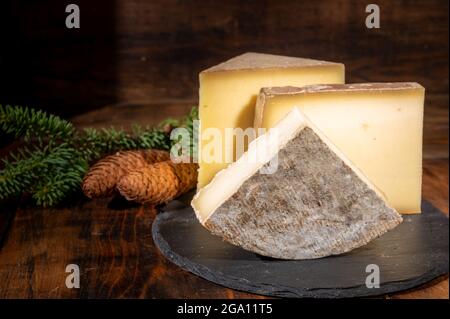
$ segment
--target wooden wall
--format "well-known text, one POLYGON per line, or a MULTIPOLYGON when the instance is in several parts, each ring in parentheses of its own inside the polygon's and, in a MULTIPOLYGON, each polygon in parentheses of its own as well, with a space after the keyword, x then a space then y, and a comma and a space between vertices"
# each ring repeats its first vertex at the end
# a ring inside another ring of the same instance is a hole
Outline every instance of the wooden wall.
POLYGON ((0 103, 24 104, 45 109, 63 115, 71 115, 112 102, 116 100, 117 55, 114 1, 103 0, 79 1, 43 0, 38 1, 12 0, 1 0, 0 5, 0 33, 1 37, 0 64, 0 103), (66 5, 73 2, 79 4, 81 11, 81 29, 67 29, 65 25, 66 13, 66 5))
POLYGON ((17 0, 2 0, 0 6, 0 33, 1 37, 0 64, 0 103, 25 104, 50 110, 68 116, 114 103, 142 103, 150 101, 191 101, 196 104, 198 86, 197 75, 200 70, 246 51, 256 51, 345 62, 348 82, 379 81, 418 81, 425 86, 429 94, 444 95, 442 106, 448 108, 448 0, 390 1, 384 0, 375 1, 381 7, 381 29, 369 29, 365 28, 365 6, 371 1, 349 0, 303 1, 270 0, 248 1, 239 0, 223 1, 197 0, 76 0, 72 1, 52 0, 31 1, 17 0), (71 2, 79 4, 81 11, 81 29, 65 29, 65 6, 71 2))

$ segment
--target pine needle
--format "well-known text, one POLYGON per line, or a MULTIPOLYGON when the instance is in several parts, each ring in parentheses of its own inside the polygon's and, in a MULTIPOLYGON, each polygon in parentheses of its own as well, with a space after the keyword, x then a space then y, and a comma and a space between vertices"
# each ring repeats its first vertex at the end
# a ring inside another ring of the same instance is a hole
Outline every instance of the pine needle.
POLYGON ((4 107, 0 104, 0 129, 6 133, 14 135, 15 138, 23 137, 28 142, 32 137, 39 138, 62 139, 70 137, 74 134, 75 129, 71 123, 54 115, 50 115, 44 112, 25 107, 7 105, 4 107))

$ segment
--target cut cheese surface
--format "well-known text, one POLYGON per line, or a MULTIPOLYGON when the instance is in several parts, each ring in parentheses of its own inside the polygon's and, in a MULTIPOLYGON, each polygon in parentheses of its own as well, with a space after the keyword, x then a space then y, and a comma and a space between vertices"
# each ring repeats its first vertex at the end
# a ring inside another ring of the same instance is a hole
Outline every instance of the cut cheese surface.
POLYGON ((235 150, 234 142, 225 144, 226 129, 243 128, 241 129, 253 128, 255 104, 258 93, 262 87, 291 85, 298 86, 321 83, 344 83, 344 64, 307 59, 256 53, 246 53, 204 71, 200 73, 199 108, 200 129, 199 140, 199 166, 198 189, 206 185, 218 171, 224 168, 242 154, 235 150), (212 147, 212 137, 207 133, 210 128, 218 129, 218 133, 223 139, 217 148, 212 147))
POLYGON ((237 161, 215 175, 212 181, 195 195, 192 204, 197 217, 204 227, 233 244, 262 255, 285 259, 309 259, 344 253, 367 243, 398 225, 402 220, 401 216, 385 202, 381 194, 376 188, 299 110, 294 108, 271 130, 250 143, 248 150, 237 161), (261 169, 266 168, 275 161, 276 165, 270 174, 262 174, 261 169))
POLYGON ((370 83, 364 84, 330 85, 315 85, 304 87, 284 87, 264 88, 259 95, 255 113, 255 127, 270 129, 293 108, 298 107, 384 194, 389 204, 401 213, 419 213, 421 208, 422 150, 424 88, 416 83, 370 83))

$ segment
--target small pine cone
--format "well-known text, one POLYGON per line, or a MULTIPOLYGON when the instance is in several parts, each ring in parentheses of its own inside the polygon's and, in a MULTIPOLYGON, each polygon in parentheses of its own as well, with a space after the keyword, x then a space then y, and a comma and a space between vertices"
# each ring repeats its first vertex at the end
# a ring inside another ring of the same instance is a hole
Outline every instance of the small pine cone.
POLYGON ((116 191, 116 185, 120 178, 130 171, 141 168, 154 163, 168 160, 171 157, 167 151, 157 150, 137 150, 135 151, 120 151, 101 160, 92 166, 84 178, 82 184, 82 189, 85 195, 90 198, 94 198, 111 196, 116 191))
POLYGON ((128 200, 144 203, 149 203, 155 205, 166 203, 196 186, 198 165, 191 163, 174 163, 170 161, 157 163, 129 173, 121 178, 117 185, 120 194, 128 200))
POLYGON ((179 189, 177 196, 179 196, 187 192, 193 188, 197 184, 198 170, 198 165, 194 163, 175 163, 168 161, 169 165, 171 165, 180 182, 179 189))

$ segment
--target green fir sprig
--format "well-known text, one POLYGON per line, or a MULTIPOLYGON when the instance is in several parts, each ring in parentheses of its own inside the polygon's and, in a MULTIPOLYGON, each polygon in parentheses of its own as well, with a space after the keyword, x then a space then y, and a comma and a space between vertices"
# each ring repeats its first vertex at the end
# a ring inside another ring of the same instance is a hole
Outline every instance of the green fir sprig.
POLYGON ((168 119, 156 127, 144 127, 134 126, 132 134, 121 129, 107 128, 98 130, 90 128, 79 131, 70 122, 53 115, 26 107, 16 106, 0 106, 0 131, 23 140, 23 146, 11 153, 4 159, 0 171, 0 199, 4 199, 29 193, 37 205, 46 207, 56 205, 75 192, 79 190, 83 178, 90 164, 104 156, 121 150, 142 149, 152 148, 169 150, 173 142, 170 139, 170 130, 166 127, 186 127, 189 132, 193 132, 193 124, 198 115, 196 106, 185 118, 180 120, 168 119))
POLYGON ((75 130, 74 126, 69 122, 54 115, 48 114, 42 111, 24 107, 15 107, 8 105, 4 107, 0 104, 0 129, 7 134, 11 134, 16 138, 22 137, 27 141, 34 137, 35 138, 52 137, 52 139, 56 139, 60 138, 65 139, 69 138, 74 135, 75 130))

